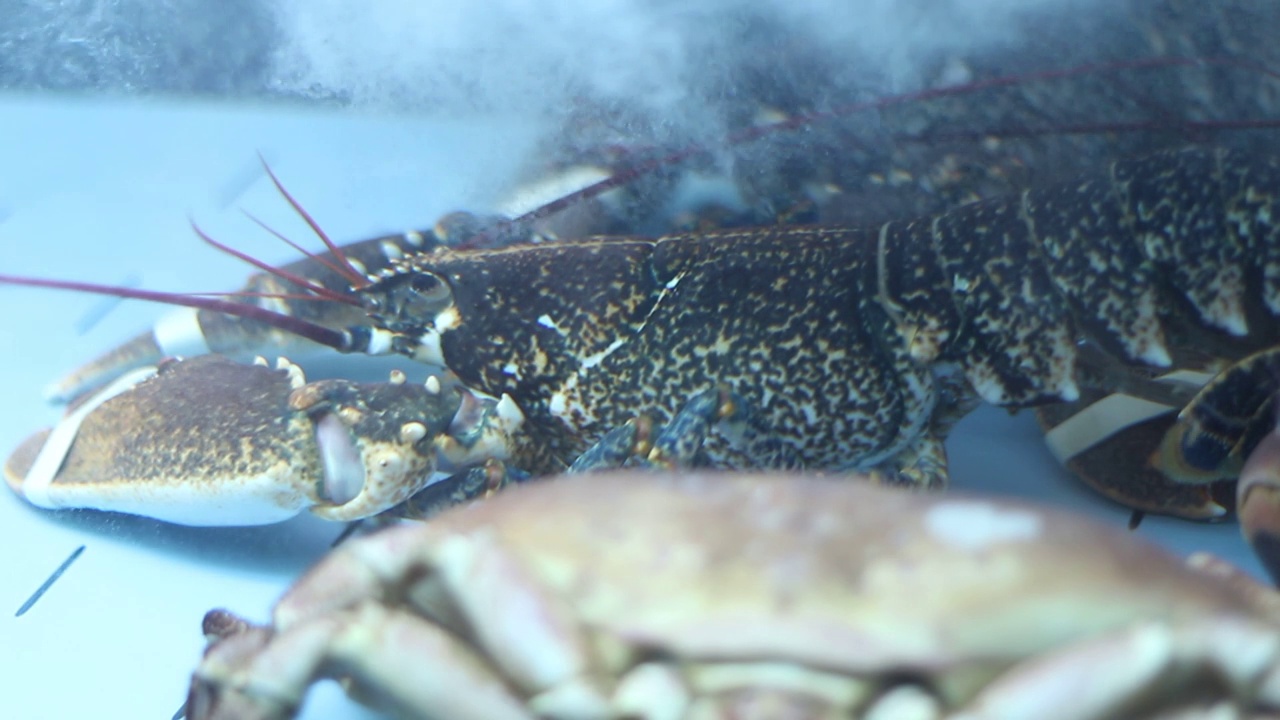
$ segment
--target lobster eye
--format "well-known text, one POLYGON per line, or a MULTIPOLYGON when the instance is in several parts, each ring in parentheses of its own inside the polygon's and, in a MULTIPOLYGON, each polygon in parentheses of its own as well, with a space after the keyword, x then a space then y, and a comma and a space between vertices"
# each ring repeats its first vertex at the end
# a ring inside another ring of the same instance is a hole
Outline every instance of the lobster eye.
POLYGON ((426 272, 416 273, 410 280, 409 286, 412 291, 423 299, 429 301, 437 301, 446 299, 450 293, 449 285, 435 274, 426 272))

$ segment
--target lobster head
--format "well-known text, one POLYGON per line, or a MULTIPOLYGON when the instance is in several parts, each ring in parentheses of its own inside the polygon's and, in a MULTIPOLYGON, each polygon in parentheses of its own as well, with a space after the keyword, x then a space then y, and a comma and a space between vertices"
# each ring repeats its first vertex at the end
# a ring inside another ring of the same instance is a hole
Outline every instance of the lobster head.
POLYGON ((599 238, 585 241, 468 251, 444 249, 408 256, 382 273, 376 281, 359 291, 376 326, 390 333, 390 351, 451 370, 467 385, 494 395, 509 394, 526 410, 549 406, 557 393, 569 400, 579 376, 589 372, 641 330, 661 288, 649 268, 653 241, 628 238, 599 238))

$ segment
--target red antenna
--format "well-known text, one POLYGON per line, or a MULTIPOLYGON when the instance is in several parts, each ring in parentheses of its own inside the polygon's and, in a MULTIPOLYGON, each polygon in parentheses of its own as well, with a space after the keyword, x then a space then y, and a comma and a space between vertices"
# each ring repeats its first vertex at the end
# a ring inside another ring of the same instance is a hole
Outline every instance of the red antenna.
POLYGON ((339 271, 351 284, 352 288, 359 288, 368 284, 368 279, 349 262, 340 247, 330 239, 308 212, 293 197, 286 189, 276 176, 264 158, 259 154, 260 160, 266 173, 276 188, 291 206, 304 220, 317 235, 336 259, 341 267, 339 271))
POLYGON ((212 311, 259 321, 331 348, 342 350, 349 348, 349 339, 345 333, 246 303, 237 303, 213 298, 71 281, 53 280, 6 275, 0 275, 0 284, 16 285, 67 290, 177 305, 212 311))
POLYGON ((217 241, 207 234, 192 220, 191 225, 194 231, 203 241, 220 250, 286 281, 296 284, 313 292, 320 298, 351 305, 358 307, 363 307, 361 303, 351 296, 331 290, 308 279, 269 264, 217 241))
MULTIPOLYGON (((1264 66, 1230 57, 1160 57, 1100 64, 1087 64, 1069 68, 1003 76, 963 84, 908 93, 840 106, 831 110, 800 114, 775 123, 745 128, 729 136, 723 144, 732 147, 774 134, 792 131, 824 121, 908 103, 978 92, 1032 82, 1055 81, 1084 75, 1177 67, 1201 67, 1214 66, 1240 69, 1280 81, 1280 73, 1264 66)), ((681 162, 707 151, 703 145, 690 145, 657 158, 635 164, 609 177, 553 201, 500 225, 506 227, 531 223, 643 177, 659 169, 681 162)), ((1186 121, 1083 124, 1037 129, 984 130, 981 135, 1007 135, 1082 134, 1088 132, 1138 132, 1165 128, 1190 130, 1267 128, 1280 126, 1280 119, 1226 121, 1186 121)), ((457 247, 468 248, 481 244, 492 230, 469 238, 457 247)), ((954 137, 972 137, 977 133, 957 133, 954 137)), ((932 135, 929 139, 944 139, 943 135, 932 135)))

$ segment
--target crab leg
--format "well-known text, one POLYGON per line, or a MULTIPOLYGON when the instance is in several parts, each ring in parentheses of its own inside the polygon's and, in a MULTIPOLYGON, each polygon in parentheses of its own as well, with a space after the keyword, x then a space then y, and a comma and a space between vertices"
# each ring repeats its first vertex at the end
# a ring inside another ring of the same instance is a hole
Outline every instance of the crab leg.
MULTIPOLYGON (((1099 720, 1112 717, 1115 708, 1159 705, 1151 700, 1181 684, 1223 682, 1238 698, 1257 698, 1257 702, 1272 707, 1280 703, 1280 644, 1272 628, 1263 624, 1230 619, 1207 618, 1182 625, 1139 624, 1125 631, 1084 641, 1057 652, 1024 662, 984 688, 964 710, 952 716, 949 720, 1015 720, 1032 717, 1044 720, 1099 720), (1080 689, 1090 688, 1086 697, 1080 689)), ((1239 712, 1242 707, 1228 703, 1239 712)))
POLYGON ((324 676, 353 676, 371 688, 370 679, 390 683, 366 700, 401 717, 419 715, 466 720, 530 720, 534 718, 479 654, 440 627, 426 624, 407 611, 383 608, 371 603, 278 633, 269 628, 253 625, 221 610, 209 611, 204 622, 207 631, 211 624, 230 624, 235 629, 211 643, 193 680, 186 708, 188 717, 257 720, 293 717, 309 684, 324 676), (406 674, 397 670, 416 665, 423 658, 448 658, 427 672, 406 674))
POLYGON ((300 368, 283 359, 274 370, 262 364, 241 365, 214 355, 186 360, 166 362, 72 408, 67 418, 51 431, 36 434, 23 443, 6 462, 5 473, 10 486, 28 501, 45 508, 82 507, 138 514, 187 525, 245 525, 278 522, 305 510, 331 520, 353 520, 377 514, 404 502, 428 485, 442 462, 456 468, 504 457, 509 437, 522 419, 512 403, 482 400, 433 378, 425 384, 408 383, 397 373, 388 383, 358 384, 336 379, 307 383, 300 368))

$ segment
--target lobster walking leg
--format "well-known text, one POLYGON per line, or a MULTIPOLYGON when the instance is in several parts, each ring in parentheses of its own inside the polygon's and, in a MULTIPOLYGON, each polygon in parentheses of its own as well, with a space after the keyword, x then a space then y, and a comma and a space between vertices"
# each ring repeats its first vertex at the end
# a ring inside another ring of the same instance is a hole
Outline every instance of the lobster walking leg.
POLYGON ((642 416, 629 421, 609 432, 570 465, 568 473, 579 473, 626 467, 640 467, 670 469, 700 465, 701 450, 711 426, 722 421, 731 422, 738 420, 749 411, 741 406, 743 401, 724 387, 701 392, 685 404, 669 423, 660 428, 655 428, 651 419, 642 416))

